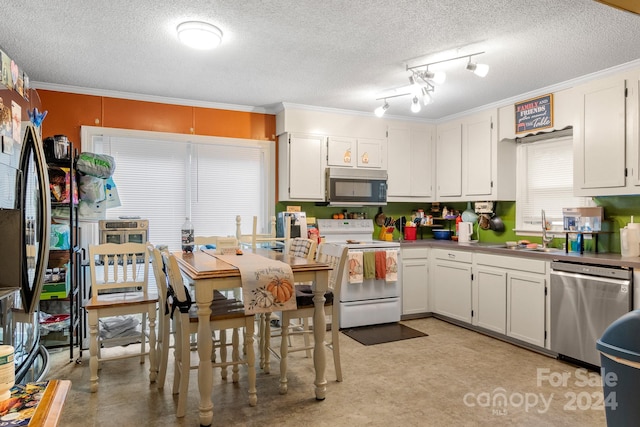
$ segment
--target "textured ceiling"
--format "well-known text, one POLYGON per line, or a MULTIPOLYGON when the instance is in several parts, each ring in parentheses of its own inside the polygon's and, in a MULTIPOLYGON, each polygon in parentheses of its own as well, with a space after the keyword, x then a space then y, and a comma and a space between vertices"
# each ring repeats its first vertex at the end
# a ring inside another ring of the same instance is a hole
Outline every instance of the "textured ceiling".
POLYGON ((96 1, 4 0, 0 30, 0 46, 25 69, 35 87, 52 88, 61 85, 139 95, 166 97, 202 103, 230 104, 236 108, 272 112, 282 103, 370 112, 381 103, 375 99, 409 82, 406 67, 486 50, 477 60, 491 65, 490 74, 483 80, 464 70, 466 59, 444 63, 429 69, 448 71, 447 82, 435 88, 434 102, 415 115, 409 111, 409 97, 391 99, 388 114, 436 120, 640 59, 640 16, 588 0, 461 0, 451 1, 429 0, 244 0, 122 0, 96 1), (179 44, 174 28, 184 20, 204 20, 219 26, 224 33, 223 45, 213 51, 193 51, 179 44))

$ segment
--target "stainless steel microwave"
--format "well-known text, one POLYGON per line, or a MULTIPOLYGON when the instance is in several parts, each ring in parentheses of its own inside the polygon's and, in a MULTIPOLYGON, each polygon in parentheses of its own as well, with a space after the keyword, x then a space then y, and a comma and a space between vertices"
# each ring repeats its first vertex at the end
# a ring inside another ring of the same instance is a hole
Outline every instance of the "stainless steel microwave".
POLYGON ((372 169, 334 168, 326 168, 326 201, 329 206, 350 206, 383 205, 387 205, 387 174, 386 170, 372 169))

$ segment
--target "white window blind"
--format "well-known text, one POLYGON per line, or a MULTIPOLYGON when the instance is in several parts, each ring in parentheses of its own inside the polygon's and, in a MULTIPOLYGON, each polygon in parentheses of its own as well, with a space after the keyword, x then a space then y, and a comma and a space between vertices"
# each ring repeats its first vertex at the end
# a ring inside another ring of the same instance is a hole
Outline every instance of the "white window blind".
POLYGON ((236 236, 236 215, 242 216, 242 234, 251 234, 253 215, 260 217, 258 232, 264 232, 269 222, 270 180, 270 158, 268 142, 258 141, 200 137, 197 142, 171 139, 170 135, 154 133, 159 138, 143 138, 134 133, 130 136, 122 136, 122 130, 109 137, 107 128, 103 128, 103 135, 92 135, 91 143, 82 149, 111 155, 115 158, 116 167, 113 178, 122 204, 120 207, 107 209, 106 218, 113 219, 123 216, 138 216, 149 220, 149 241, 154 244, 165 244, 172 250, 180 250, 180 229, 186 217, 190 217, 196 235, 236 236))
POLYGON ((541 231, 541 212, 544 208, 547 221, 551 221, 553 230, 562 230, 562 208, 587 206, 589 202, 588 198, 573 196, 573 156, 572 137, 570 136, 519 144, 517 150, 517 182, 516 205, 516 227, 518 231, 541 231))

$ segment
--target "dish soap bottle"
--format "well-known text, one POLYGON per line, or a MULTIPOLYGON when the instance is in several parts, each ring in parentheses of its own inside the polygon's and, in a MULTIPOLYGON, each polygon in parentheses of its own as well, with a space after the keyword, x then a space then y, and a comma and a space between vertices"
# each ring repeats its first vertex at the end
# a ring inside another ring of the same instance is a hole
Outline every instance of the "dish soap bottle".
POLYGON ((194 246, 194 232, 193 225, 190 221, 187 216, 181 228, 181 232, 182 252, 193 252, 194 246))
POLYGON ((456 236, 460 236, 459 223, 462 222, 462 218, 460 214, 459 213, 455 220, 456 228, 456 236))

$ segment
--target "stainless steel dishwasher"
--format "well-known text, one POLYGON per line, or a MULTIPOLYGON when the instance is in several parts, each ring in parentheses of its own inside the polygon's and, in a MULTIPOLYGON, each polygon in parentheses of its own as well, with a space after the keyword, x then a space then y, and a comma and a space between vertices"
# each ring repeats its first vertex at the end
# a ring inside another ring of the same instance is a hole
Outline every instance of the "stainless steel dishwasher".
POLYGON ((558 353, 559 357, 572 359, 596 366, 600 366, 600 359, 596 346, 596 342, 611 323, 632 309, 632 283, 633 273, 631 269, 605 266, 554 261, 551 265, 550 294, 550 316, 551 350, 558 353))

